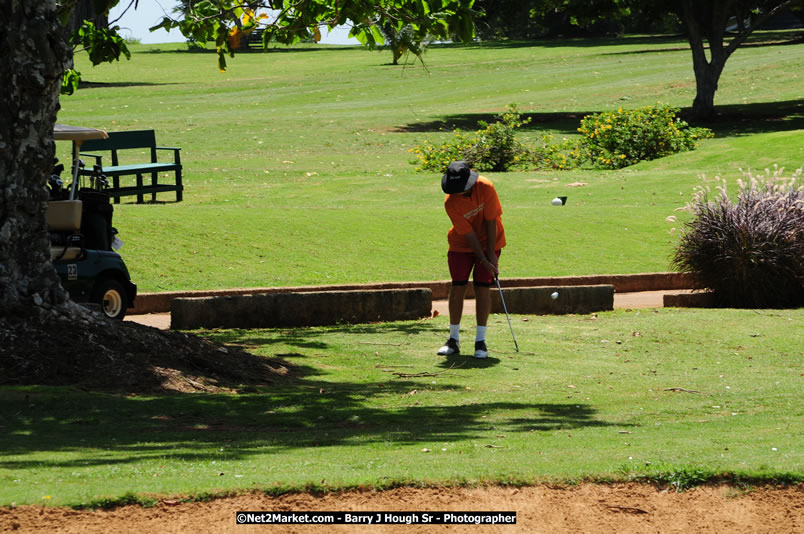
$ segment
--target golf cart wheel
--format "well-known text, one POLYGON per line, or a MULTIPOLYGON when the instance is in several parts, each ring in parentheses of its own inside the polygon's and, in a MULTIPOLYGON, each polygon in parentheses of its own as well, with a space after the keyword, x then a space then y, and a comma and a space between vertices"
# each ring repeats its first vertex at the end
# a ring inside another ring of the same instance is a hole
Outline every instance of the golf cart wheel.
POLYGON ((102 313, 107 317, 112 319, 121 320, 124 318, 127 310, 126 297, 125 291, 121 283, 113 279, 104 279, 99 281, 94 291, 93 302, 99 305, 102 313))

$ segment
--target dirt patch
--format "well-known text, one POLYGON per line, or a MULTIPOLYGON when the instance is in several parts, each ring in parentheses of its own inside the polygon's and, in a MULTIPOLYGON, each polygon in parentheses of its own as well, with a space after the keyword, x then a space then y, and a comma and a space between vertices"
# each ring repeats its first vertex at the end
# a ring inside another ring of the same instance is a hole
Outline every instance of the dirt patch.
POLYGON ((337 532, 543 532, 601 532, 634 533, 657 532, 790 533, 804 531, 804 489, 800 486, 780 489, 762 488, 744 491, 728 486, 710 486, 679 493, 639 484, 593 485, 586 484, 562 488, 543 486, 519 488, 446 488, 420 489, 404 488, 380 492, 351 492, 324 495, 296 494, 275 498, 258 493, 200 503, 161 502, 152 508, 129 506, 109 511, 77 511, 69 509, 34 506, 0 509, 0 532, 56 532, 88 534, 115 532, 159 533, 186 532, 202 533, 257 532, 308 533, 337 532), (516 525, 504 526, 453 525, 372 525, 235 525, 235 516, 238 511, 401 511, 516 511, 516 525))
POLYGON ((94 313, 75 316, 61 316, 44 323, 29 317, 24 320, 0 319, 0 384, 72 385, 87 389, 120 391, 129 393, 150 392, 234 392, 260 385, 266 385, 293 374, 289 363, 257 356, 237 347, 223 346, 193 335, 172 331, 164 331, 135 323, 110 321, 94 313))

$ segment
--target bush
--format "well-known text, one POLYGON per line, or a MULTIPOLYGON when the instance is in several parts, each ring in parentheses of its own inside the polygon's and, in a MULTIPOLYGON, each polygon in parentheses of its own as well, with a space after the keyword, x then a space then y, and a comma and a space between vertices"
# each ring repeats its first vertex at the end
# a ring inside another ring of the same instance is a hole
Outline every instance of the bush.
POLYGON ((515 104, 509 104, 503 113, 497 115, 497 121, 491 124, 479 120, 480 130, 468 133, 456 130, 452 139, 439 145, 426 141, 410 150, 418 158, 410 162, 418 165, 417 170, 444 172, 451 161, 466 160, 474 168, 480 171, 502 172, 521 167, 564 170, 577 168, 590 163, 595 166, 613 169, 625 167, 646 160, 653 159, 695 148, 699 140, 713 137, 712 132, 705 128, 692 128, 676 116, 678 109, 667 106, 648 106, 633 110, 619 109, 615 112, 606 112, 584 116, 578 129, 581 135, 580 139, 565 139, 557 143, 550 134, 543 135, 540 143, 528 147, 516 139, 515 130, 531 120, 522 118, 515 104))
POLYGON ((765 175, 753 176, 750 172, 743 175, 748 181, 738 180, 739 190, 735 203, 728 195, 725 183, 721 181, 714 196, 709 188, 699 188, 692 201, 685 208, 693 214, 693 219, 686 224, 672 262, 678 270, 696 274, 705 286, 712 289, 719 304, 723 306, 753 308, 794 307, 804 305, 804 188, 801 184, 802 170, 796 171, 791 178, 783 178, 783 169, 776 169, 772 175, 768 170, 765 175))
POLYGON ((615 112, 605 112, 584 116, 578 129, 581 135, 579 146, 582 156, 597 166, 612 169, 625 167, 642 161, 655 159, 683 151, 694 149, 700 139, 713 137, 712 131, 705 128, 690 128, 686 122, 677 117, 679 109, 664 105, 662 106, 646 106, 638 109, 626 110, 620 108, 615 112))
POLYGON ((540 146, 531 149, 531 160, 537 169, 541 169, 570 170, 582 167, 586 162, 577 140, 564 138, 560 141, 556 141, 552 134, 546 133, 542 135, 542 142, 540 146))
POLYGON ((523 120, 515 104, 509 104, 503 113, 497 114, 497 121, 491 124, 481 121, 477 122, 481 129, 471 133, 456 130, 451 141, 436 145, 426 141, 410 150, 418 158, 410 163, 419 164, 417 171, 433 171, 443 173, 452 161, 465 160, 470 166, 479 171, 503 172, 515 167, 528 164, 532 159, 531 150, 515 138, 515 130, 530 121, 530 119, 523 120))
POLYGON ((506 111, 497 116, 497 122, 490 124, 480 120, 478 124, 482 129, 476 132, 474 140, 467 148, 465 152, 466 160, 478 170, 502 172, 528 159, 529 149, 515 138, 515 130, 525 124, 530 123, 530 118, 523 120, 515 104, 511 104, 506 107, 506 111))

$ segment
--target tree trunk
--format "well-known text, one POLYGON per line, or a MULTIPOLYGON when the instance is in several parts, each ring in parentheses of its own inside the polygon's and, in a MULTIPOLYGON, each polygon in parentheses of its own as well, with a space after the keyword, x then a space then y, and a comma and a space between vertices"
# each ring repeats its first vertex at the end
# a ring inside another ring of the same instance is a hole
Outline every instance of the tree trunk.
POLYGON ((693 57, 693 67, 696 79, 696 95, 692 108, 692 119, 697 120, 704 120, 713 118, 715 114, 714 97, 718 87, 718 82, 728 59, 735 50, 745 42, 748 37, 781 9, 792 4, 794 0, 782 0, 768 3, 760 14, 753 13, 748 3, 741 3, 734 0, 715 0, 711 2, 702 2, 695 0, 684 0, 676 11, 682 20, 686 29, 693 57), (727 45, 725 41, 726 29, 732 16, 736 18, 736 34, 727 45), (709 58, 707 58, 705 40, 709 46, 709 58))
POLYGON ((108 17, 105 13, 98 13, 92 1, 93 0, 79 0, 74 9, 65 29, 68 35, 81 26, 84 20, 88 20, 94 23, 97 28, 108 28, 109 24, 108 17))
MULTIPOLYGON (((714 57, 709 61, 692 60, 696 79, 696 96, 693 102, 692 109, 692 118, 696 120, 705 120, 713 118, 716 115, 714 103, 715 94, 718 87, 718 82, 723 70, 727 57, 722 56, 714 57)), ((697 54, 693 54, 694 58, 697 54)))
POLYGON ((47 204, 46 179, 52 169, 55 151, 53 130, 59 105, 59 93, 65 64, 70 54, 65 42, 63 28, 58 18, 56 0, 23 1, 19 0, 0 0, 0 8, 5 16, 0 32, 0 85, 4 92, 0 107, 0 317, 29 316, 46 317, 47 311, 63 307, 68 299, 51 264, 45 214, 47 204))
POLYGON ((680 14, 686 28, 693 59, 693 68, 696 79, 696 95, 692 108, 693 120, 710 119, 715 115, 714 98, 719 79, 732 48, 723 46, 724 35, 732 2, 724 1, 702 4, 693 0, 683 0, 680 14), (708 59, 704 41, 708 41, 710 54, 708 59))

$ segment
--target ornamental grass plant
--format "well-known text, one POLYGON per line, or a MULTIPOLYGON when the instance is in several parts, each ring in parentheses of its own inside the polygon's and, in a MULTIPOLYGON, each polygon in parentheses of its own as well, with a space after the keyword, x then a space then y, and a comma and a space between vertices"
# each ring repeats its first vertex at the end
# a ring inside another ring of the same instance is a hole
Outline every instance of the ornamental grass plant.
POLYGON ((774 308, 804 306, 804 187, 801 183, 802 170, 798 169, 791 177, 785 177, 783 168, 777 168, 771 173, 768 169, 763 176, 744 171, 744 180, 738 180, 739 190, 735 201, 729 196, 725 182, 718 178, 717 192, 713 193, 709 187, 699 187, 693 199, 685 208, 692 213, 693 219, 686 224, 673 259, 674 264, 678 270, 697 274, 704 285, 713 290, 717 302, 723 307, 756 308, 774 308))

